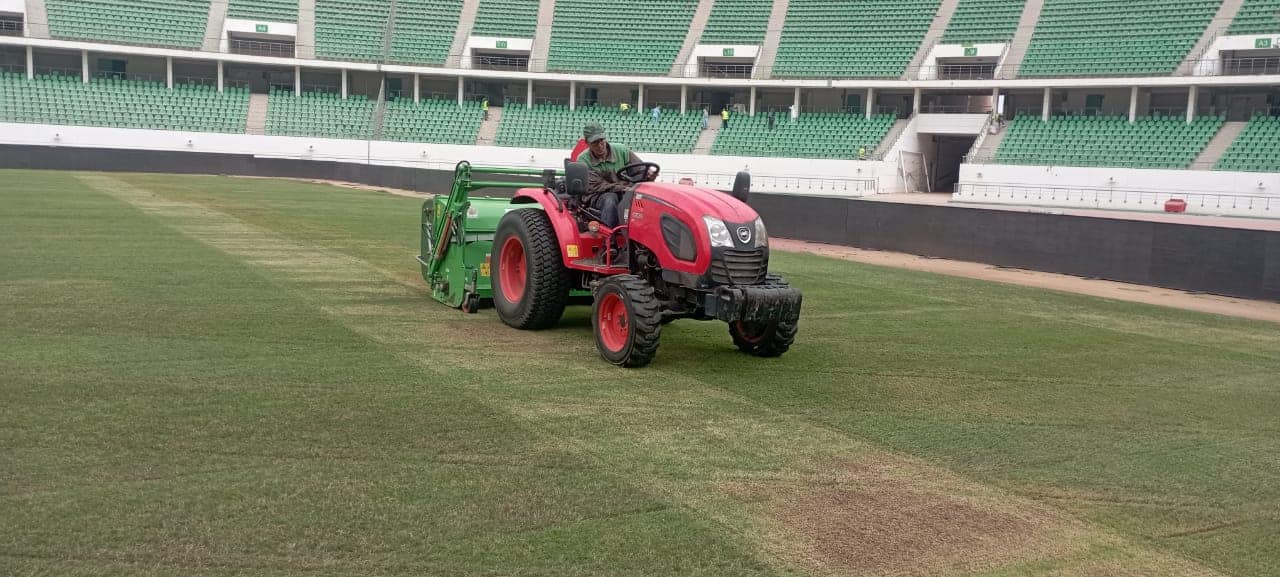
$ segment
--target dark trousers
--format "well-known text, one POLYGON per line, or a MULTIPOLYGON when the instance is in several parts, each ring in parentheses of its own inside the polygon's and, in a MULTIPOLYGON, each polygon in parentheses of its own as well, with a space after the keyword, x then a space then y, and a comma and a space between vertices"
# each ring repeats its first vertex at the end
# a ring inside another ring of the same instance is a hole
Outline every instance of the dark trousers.
POLYGON ((600 222, 605 226, 611 228, 616 228, 621 221, 621 216, 619 206, 619 198, 617 194, 612 192, 607 192, 598 195, 592 202, 592 208, 596 209, 600 214, 600 222))

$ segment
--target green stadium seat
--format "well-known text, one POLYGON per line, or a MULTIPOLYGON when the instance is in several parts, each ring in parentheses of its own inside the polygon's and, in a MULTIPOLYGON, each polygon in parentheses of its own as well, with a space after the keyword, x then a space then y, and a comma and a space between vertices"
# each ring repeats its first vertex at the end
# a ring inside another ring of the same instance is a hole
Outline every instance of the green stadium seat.
POLYGON ((941 42, 953 44, 976 43, 997 43, 1012 40, 1025 5, 1025 0, 960 0, 941 42))
POLYGON ((305 92, 296 97, 291 90, 274 90, 269 94, 266 133, 270 135, 299 136, 313 136, 333 138, 368 139, 373 137, 373 119, 377 103, 363 96, 352 95, 343 100, 337 94, 322 92, 305 92))
POLYGON ((210 7, 210 0, 47 0, 46 8, 50 34, 54 38, 98 41, 127 44, 194 49, 201 46, 210 7))
POLYGON ((612 107, 579 107, 573 111, 562 105, 538 105, 528 109, 521 105, 505 106, 495 143, 500 146, 563 149, 567 151, 581 138, 583 125, 595 121, 605 127, 611 139, 629 146, 639 153, 649 152, 658 153, 687 154, 693 151, 701 126, 701 116, 693 114, 682 115, 672 110, 663 111, 657 124, 653 123, 649 114, 638 112, 622 114, 612 107))
POLYGON ((867 120, 862 114, 836 113, 809 113, 801 115, 793 122, 784 114, 777 115, 774 129, 769 129, 766 114, 731 116, 729 128, 718 133, 710 153, 716 155, 844 159, 856 159, 860 148, 865 147, 868 155, 877 148, 892 127, 896 118, 892 115, 877 115, 867 120))
POLYGON ((247 118, 249 94, 244 88, 228 88, 221 94, 210 86, 177 84, 171 91, 160 83, 113 79, 99 79, 86 84, 77 76, 60 75, 38 76, 30 81, 23 75, 0 73, 0 119, 6 122, 60 124, 209 132, 244 133, 247 118))
POLYGON ((1020 116, 1011 122, 996 154, 995 162, 1004 164, 1123 167, 1138 168, 1187 169, 1221 128, 1224 119, 1218 116, 1200 117, 1188 124, 1182 116, 1163 116, 1141 117, 1131 124, 1125 116, 1056 116, 1045 122, 1036 117, 1020 116))
POLYGON ((1020 77, 1126 76, 1171 74, 1186 56, 1201 36, 1222 2, 1215 0, 1133 0, 1120 4, 1110 0, 1045 0, 1043 10, 1019 72, 1020 77))
POLYGON ((1280 172, 1280 117, 1259 115, 1252 118, 1238 137, 1231 144, 1215 166, 1215 170, 1257 172, 1280 172))
POLYGON ((701 44, 759 44, 763 42, 773 5, 772 0, 717 0, 714 4, 706 26, 700 40, 701 44))
POLYGON ((228 8, 228 16, 232 18, 281 22, 297 22, 298 0, 230 0, 228 8))
POLYGON ((627 0, 611 3, 605 11, 599 2, 587 0, 556 0, 547 67, 549 71, 568 72, 603 72, 664 75, 668 73, 686 37, 696 4, 685 0, 627 0))
POLYGON ((1237 35, 1260 34, 1275 34, 1280 33, 1280 0, 1245 0, 1229 28, 1226 34, 1237 35))
POLYGON ((538 11, 540 2, 536 0, 480 0, 472 34, 480 36, 531 38, 535 35, 538 11))
POLYGON ((791 0, 773 70, 774 77, 846 77, 895 78, 901 75, 919 47, 939 7, 940 0, 863 0, 855 4, 840 0, 791 0))

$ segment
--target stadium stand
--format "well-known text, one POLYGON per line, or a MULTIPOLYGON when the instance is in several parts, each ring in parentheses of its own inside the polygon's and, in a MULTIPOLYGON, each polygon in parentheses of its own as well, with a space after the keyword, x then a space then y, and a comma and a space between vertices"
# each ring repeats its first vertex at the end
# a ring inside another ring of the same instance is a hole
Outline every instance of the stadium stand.
POLYGON ((530 38, 534 37, 537 21, 537 15, 540 2, 536 0, 480 0, 472 33, 473 35, 530 38))
POLYGON ((569 150, 581 137, 583 126, 590 122, 597 122, 604 126, 611 140, 627 145, 637 152, 672 153, 691 153, 697 141, 701 120, 700 116, 692 114, 681 115, 675 111, 669 111, 661 115, 660 119, 655 125, 648 113, 623 114, 612 108, 600 107, 579 107, 573 111, 562 105, 539 105, 529 109, 519 106, 505 106, 495 143, 500 146, 548 148, 569 150))
POLYGON ((1255 34, 1269 34, 1280 33, 1280 0, 1245 0, 1226 33, 1234 35, 1255 34))
POLYGON ((411 99, 398 99, 387 103, 383 121, 383 138, 387 140, 457 144, 475 144, 482 118, 482 112, 478 102, 466 102, 460 107, 456 100, 425 99, 415 104, 411 99))
POLYGON ((298 0, 231 0, 228 7, 228 16, 232 18, 281 22, 297 22, 298 0))
POLYGON ((547 66, 548 71, 637 73, 667 75, 685 39, 697 3, 686 0, 623 0, 611 4, 603 12, 599 2, 587 0, 557 0, 547 66))
POLYGON ((127 44, 195 49, 201 46, 210 7, 210 0, 47 0, 46 5, 50 34, 55 38, 89 40, 127 44))
POLYGON ((757 44, 763 41, 773 5, 772 0, 717 0, 714 4, 708 21, 701 38, 702 44, 757 44))
POLYGON ((390 50, 389 61, 419 64, 444 64, 456 31, 462 6, 462 0, 397 0, 390 50))
POLYGON ((943 38, 943 43, 980 43, 1003 42, 1012 40, 1025 5, 1025 0, 960 0, 943 38))
POLYGON ((305 92, 296 97, 292 91, 282 91, 273 89, 269 96, 266 133, 270 135, 307 136, 366 139, 373 136, 372 126, 376 103, 363 96, 352 95, 345 99, 334 93, 322 92, 305 92))
POLYGON ((1023 77, 1114 76, 1166 75, 1172 73, 1199 39, 1221 4, 1219 0, 1135 0, 1119 3, 1109 0, 1045 0, 1043 10, 1019 73, 1023 77))
POLYGON ((895 115, 877 115, 868 120, 862 114, 834 113, 809 113, 799 116, 793 124, 785 115, 778 115, 774 129, 768 128, 767 118, 763 113, 753 116, 741 115, 731 118, 730 127, 719 132, 710 152, 715 155, 772 156, 805 158, 856 159, 860 148, 865 146, 868 156, 880 144, 894 124, 895 115))
POLYGON ((383 58, 384 35, 389 14, 389 3, 379 0, 315 0, 315 28, 316 56, 322 58, 364 61, 379 60, 383 58))
POLYGON ((1244 130, 1228 148, 1215 167, 1216 170, 1226 170, 1256 172, 1280 172, 1280 117, 1272 116, 1256 116, 1249 121, 1244 130))
POLYGON ((248 106, 248 92, 243 89, 229 88, 221 94, 210 86, 178 84, 171 91, 160 83, 121 80, 113 78, 98 79, 86 84, 77 76, 37 76, 29 81, 24 75, 0 72, 0 119, 8 122, 61 124, 213 132, 244 132, 248 106))
POLYGON ((872 77, 891 78, 900 76, 915 54, 939 7, 939 0, 864 0, 851 7, 849 2, 838 0, 791 0, 773 71, 774 77, 872 77))
POLYGON ((1047 123, 1033 116, 1019 116, 1011 122, 996 154, 996 162, 1003 164, 1124 167, 1139 168, 1186 169, 1220 129, 1225 119, 1218 116, 1200 117, 1188 124, 1182 116, 1139 117, 1133 124, 1125 117, 1054 116, 1047 123))

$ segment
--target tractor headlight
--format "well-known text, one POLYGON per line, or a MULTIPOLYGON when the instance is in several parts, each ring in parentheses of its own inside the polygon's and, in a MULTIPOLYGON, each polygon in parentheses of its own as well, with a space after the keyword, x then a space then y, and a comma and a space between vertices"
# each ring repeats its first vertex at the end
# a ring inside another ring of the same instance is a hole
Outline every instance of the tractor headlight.
POLYGON ((768 238, 766 229, 762 218, 757 218, 754 223, 755 233, 755 247, 759 248, 768 246, 768 238))
POLYGON ((710 216, 704 216, 703 219, 710 237, 712 247, 726 247, 730 248, 734 247, 734 243, 729 231, 724 222, 717 218, 710 216))

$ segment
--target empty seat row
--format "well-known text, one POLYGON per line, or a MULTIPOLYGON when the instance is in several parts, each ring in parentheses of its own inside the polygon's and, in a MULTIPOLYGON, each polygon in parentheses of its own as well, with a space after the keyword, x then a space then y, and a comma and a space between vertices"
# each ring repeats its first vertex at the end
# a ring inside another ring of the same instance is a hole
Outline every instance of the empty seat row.
POLYGON ((655 123, 649 113, 636 112, 624 114, 611 107, 580 106, 571 111, 564 105, 538 105, 528 109, 521 105, 505 106, 495 143, 501 146, 570 149, 581 138, 584 125, 593 122, 603 125, 611 139, 629 146, 637 152, 678 153, 692 153, 701 127, 701 116, 692 114, 681 115, 678 111, 663 111, 655 123))
POLYGON ((0 72, 0 119, 7 122, 62 124, 211 132, 244 133, 248 107, 248 92, 241 88, 228 88, 219 94, 212 86, 178 84, 171 90, 161 83, 106 78, 84 83, 79 76, 37 76, 30 80, 23 75, 0 72))
POLYGON ((1249 122, 1239 136, 1233 141, 1215 166, 1216 170, 1224 170, 1258 172, 1280 172, 1280 116, 1255 116, 1249 122))
POLYGON ((1218 116, 1200 117, 1189 123, 1180 116, 1141 117, 1131 124, 1126 117, 1102 116, 1054 116, 1047 122, 1032 116, 1019 116, 1012 121, 996 153, 996 162, 1006 164, 1126 167, 1141 168, 1187 169, 1221 128, 1224 118, 1218 116))
POLYGON ((1113 75, 1164 75, 1172 73, 1199 39, 1221 4, 1221 0, 1131 0, 1119 5, 1112 0, 1045 0, 1041 15, 1019 72, 1022 77, 1103 76, 1113 75))
POLYGON ((201 46, 210 7, 210 0, 47 0, 46 7, 50 33, 54 38, 76 39, 140 45, 195 49, 201 46))
POLYGON ((777 114, 770 129, 768 115, 762 113, 755 116, 735 115, 730 118, 729 127, 720 131, 711 150, 711 154, 722 155, 844 159, 856 159, 871 155, 884 139, 895 122, 894 115, 878 115, 868 119, 861 113, 810 113, 799 115, 794 121, 784 114, 777 114))
POLYGON ((791 0, 773 70, 774 77, 897 77, 901 75, 919 47, 939 7, 939 0, 863 0, 854 4, 840 0, 791 0))

